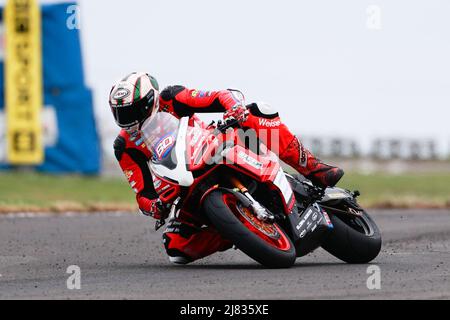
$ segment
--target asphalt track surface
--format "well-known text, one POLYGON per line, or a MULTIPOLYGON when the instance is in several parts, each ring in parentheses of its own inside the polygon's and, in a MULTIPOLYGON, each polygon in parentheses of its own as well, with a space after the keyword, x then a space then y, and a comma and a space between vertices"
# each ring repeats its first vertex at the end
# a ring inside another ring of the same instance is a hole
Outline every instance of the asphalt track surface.
POLYGON ((153 221, 143 216, 127 214, 119 215, 103 214, 87 215, 30 217, 0 216, 0 299, 228 299, 407 299, 412 298, 435 299, 450 299, 450 210, 410 210, 405 211, 377 211, 372 213, 382 232, 384 241, 382 254, 372 263, 380 267, 381 275, 381 290, 371 290, 367 289, 368 265, 348 265, 339 261, 321 249, 306 257, 299 259, 293 268, 282 270, 266 270, 237 250, 232 250, 211 256, 188 266, 176 266, 169 263, 161 243, 161 232, 153 231, 153 221), (81 270, 81 290, 67 290, 67 268, 71 265, 78 265, 81 270))

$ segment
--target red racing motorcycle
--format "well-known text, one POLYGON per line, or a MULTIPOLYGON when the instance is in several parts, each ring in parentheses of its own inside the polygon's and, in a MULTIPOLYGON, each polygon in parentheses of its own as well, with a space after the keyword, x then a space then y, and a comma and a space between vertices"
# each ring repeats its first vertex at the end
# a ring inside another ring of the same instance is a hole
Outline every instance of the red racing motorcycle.
MULTIPOLYGON (((284 172, 277 156, 260 143, 249 143, 249 133, 240 129, 235 121, 206 126, 194 118, 177 118, 168 113, 161 112, 150 122, 144 124, 141 130, 147 145, 154 155, 149 164, 153 177, 155 188, 163 202, 171 204, 170 217, 175 217, 182 210, 198 214, 205 225, 213 225, 223 237, 231 241, 237 248, 262 265, 273 268, 284 268, 292 266, 296 259, 322 247, 331 254, 348 263, 368 263, 378 256, 381 248, 381 235, 376 224, 356 200, 360 193, 337 188, 320 189, 300 175, 293 176, 284 172)), ((164 224, 162 220, 157 222, 157 229, 164 224)))

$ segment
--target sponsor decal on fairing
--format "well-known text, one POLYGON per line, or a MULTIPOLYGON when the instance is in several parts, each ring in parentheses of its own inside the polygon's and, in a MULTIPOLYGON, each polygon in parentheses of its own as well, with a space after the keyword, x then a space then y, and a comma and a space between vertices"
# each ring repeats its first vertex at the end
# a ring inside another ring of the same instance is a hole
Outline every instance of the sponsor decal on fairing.
POLYGON ((284 198, 285 198, 286 203, 290 203, 289 202, 293 196, 293 192, 291 187, 286 177, 284 172, 281 167, 280 168, 276 177, 274 181, 274 185, 278 187, 282 193, 284 198))
POLYGON ((170 135, 167 136, 162 138, 156 145, 156 147, 154 147, 154 154, 158 160, 160 160, 167 156, 172 149, 175 144, 176 141, 174 136, 170 134, 170 135))
POLYGON ((244 162, 253 167, 259 170, 261 170, 263 166, 263 164, 252 157, 241 151, 240 153, 239 151, 238 157, 244 161, 244 162))

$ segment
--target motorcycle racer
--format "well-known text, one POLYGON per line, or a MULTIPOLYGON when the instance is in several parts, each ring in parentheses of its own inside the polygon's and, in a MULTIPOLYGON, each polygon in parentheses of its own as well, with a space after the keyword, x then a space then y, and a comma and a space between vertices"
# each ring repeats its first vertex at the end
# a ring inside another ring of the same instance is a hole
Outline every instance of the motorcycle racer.
MULTIPOLYGON (((165 205, 158 197, 153 184, 153 179, 148 164, 152 156, 140 134, 140 129, 144 122, 153 120, 157 112, 167 112, 177 117, 195 117, 195 113, 223 113, 225 122, 231 119, 237 119, 243 128, 254 130, 267 147, 278 155, 280 159, 317 185, 323 187, 333 187, 340 180, 344 173, 342 169, 324 164, 305 148, 299 140, 281 120, 280 116, 270 105, 263 103, 255 103, 245 106, 237 99, 230 90, 212 91, 201 91, 178 85, 168 87, 160 92, 157 80, 146 73, 135 72, 128 75, 113 86, 110 94, 109 103, 117 125, 122 128, 114 143, 115 155, 134 192, 141 212, 156 219, 164 218, 166 214, 165 205), (267 134, 258 134, 263 131, 267 134)), ((229 249, 231 244, 220 236, 212 227, 203 227, 202 222, 189 212, 181 212, 179 216, 169 222, 163 236, 165 247, 171 262, 185 264, 207 256, 215 252, 229 249)))

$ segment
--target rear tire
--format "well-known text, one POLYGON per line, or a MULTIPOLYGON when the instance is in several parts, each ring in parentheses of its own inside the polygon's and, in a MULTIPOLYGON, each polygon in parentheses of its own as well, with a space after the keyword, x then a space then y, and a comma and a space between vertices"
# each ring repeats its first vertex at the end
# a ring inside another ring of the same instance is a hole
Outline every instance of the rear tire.
POLYGON ((204 206, 204 210, 209 219, 221 235, 232 242, 236 247, 253 259, 266 267, 275 268, 289 268, 295 263, 296 257, 296 251, 292 242, 281 227, 275 224, 273 226, 281 237, 280 248, 275 245, 269 243, 270 239, 264 240, 264 237, 250 230, 239 217, 238 206, 232 209, 233 203, 226 203, 227 196, 233 197, 238 205, 239 201, 231 194, 227 194, 221 191, 214 191, 205 198, 204 206))
POLYGON ((365 264, 370 262, 377 257, 381 250, 382 244, 381 235, 377 226, 370 216, 364 211, 361 218, 370 230, 370 232, 363 232, 351 226, 342 218, 332 213, 328 214, 334 226, 334 228, 325 240, 322 245, 325 250, 334 256, 348 263, 357 264, 365 264))

